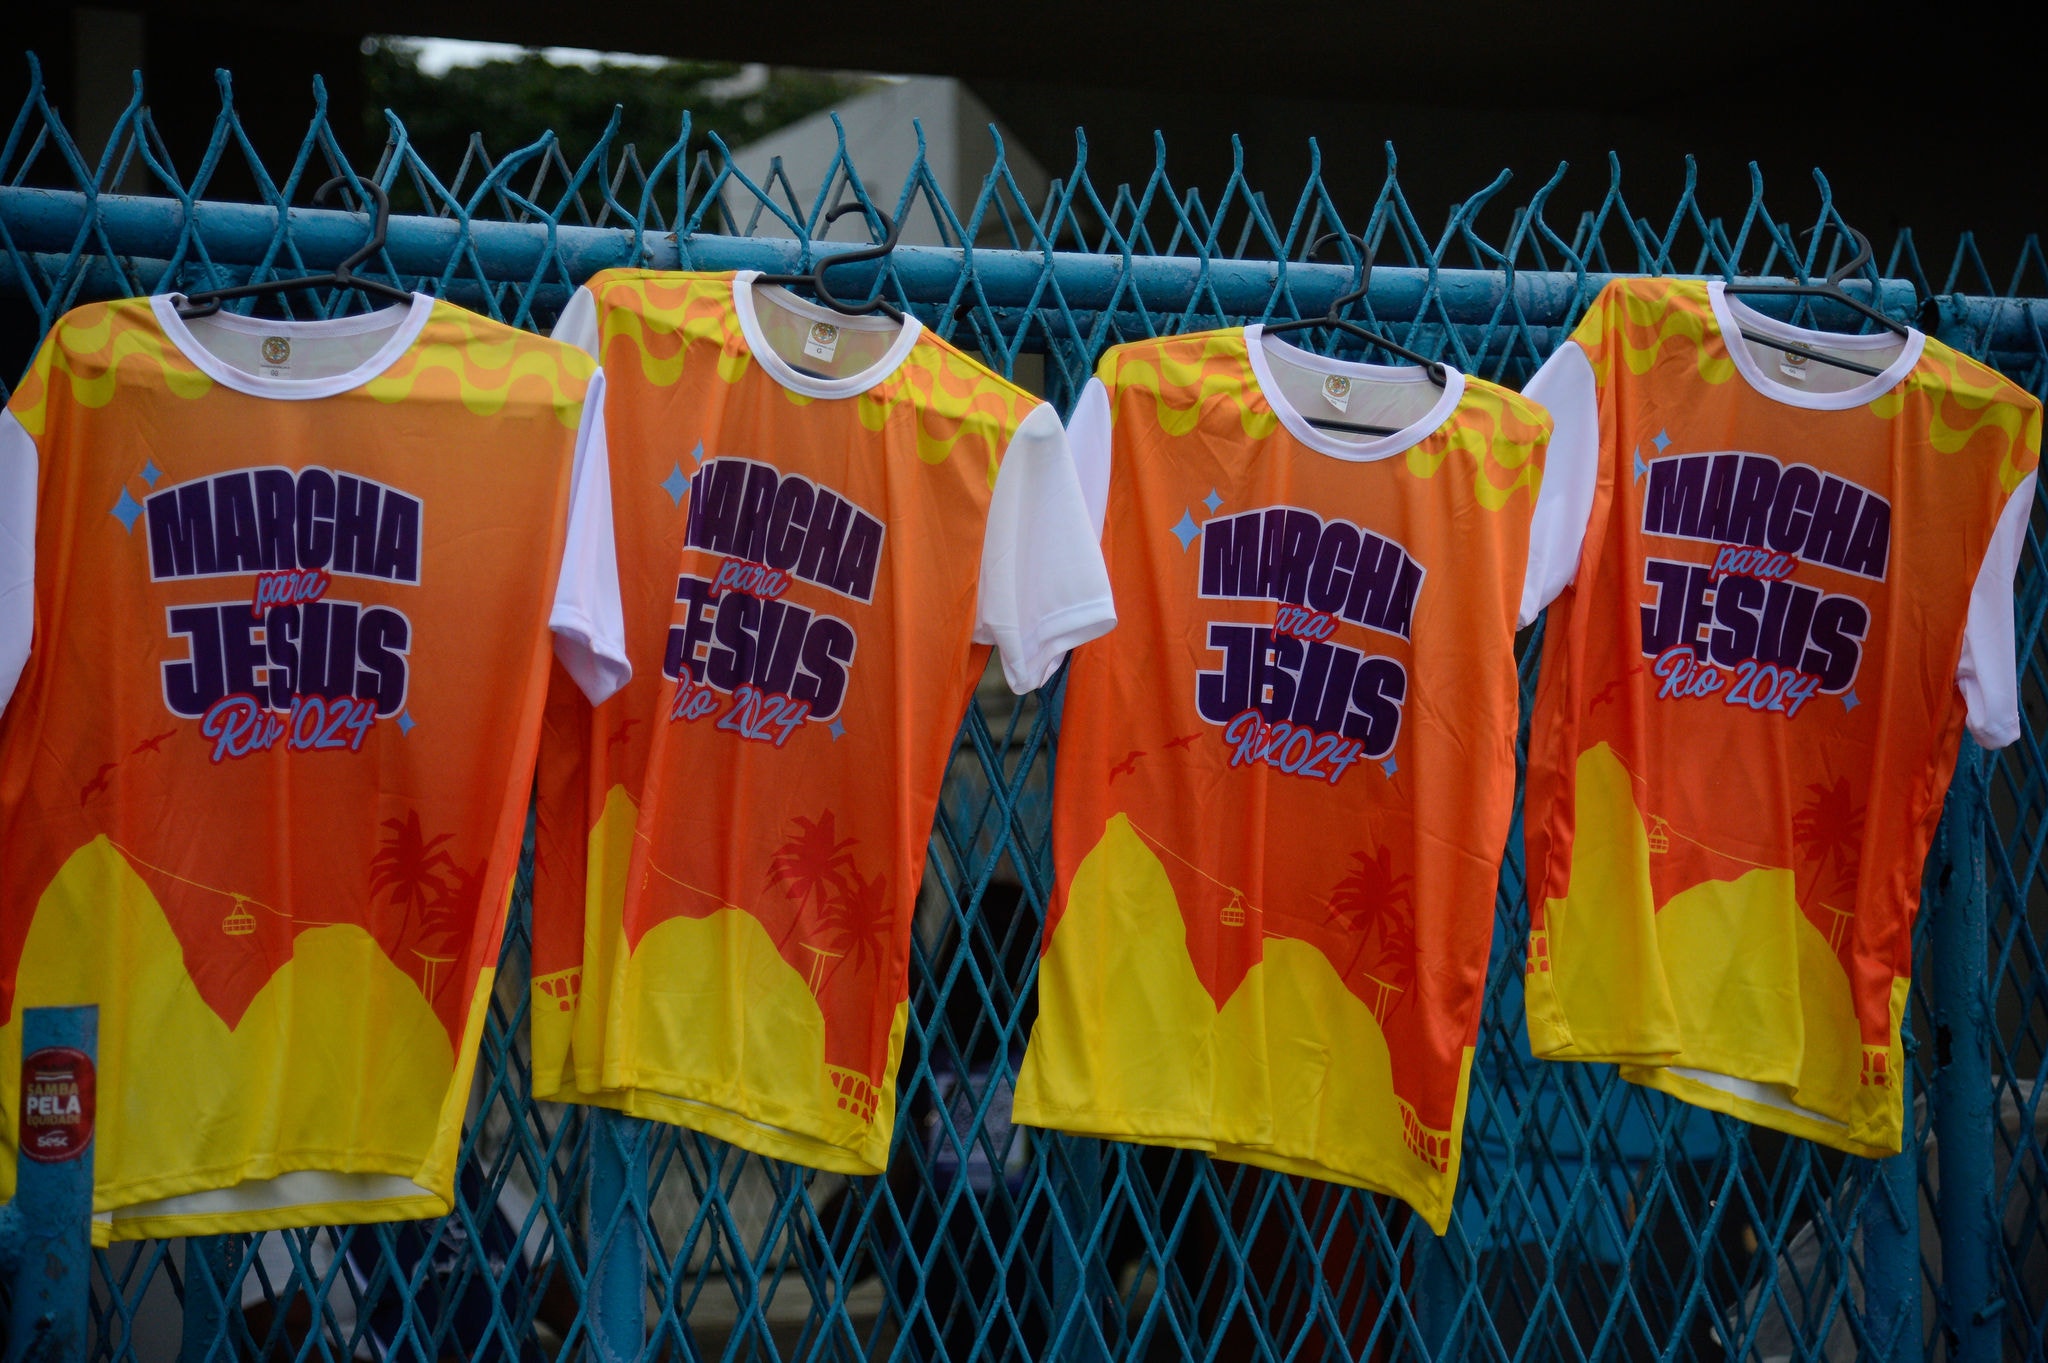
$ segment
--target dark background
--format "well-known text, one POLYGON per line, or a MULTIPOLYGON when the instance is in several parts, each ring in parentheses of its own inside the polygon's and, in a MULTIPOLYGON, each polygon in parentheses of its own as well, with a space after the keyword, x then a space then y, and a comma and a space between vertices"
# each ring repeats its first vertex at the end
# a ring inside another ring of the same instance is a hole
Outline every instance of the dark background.
MULTIPOLYGON (((1843 212, 1886 249, 1900 227, 1911 226, 1938 289, 1964 232, 1973 231, 1996 288, 2010 288, 2027 237, 2048 215, 2048 130, 2041 111, 2042 47, 1994 6, 1891 8, 1834 5, 1594 3, 1346 4, 1317 0, 1281 5, 1046 0, 1030 6, 729 3, 565 5, 558 0, 286 4, 276 0, 145 0, 118 12, 51 4, 14 7, 0 61, 0 106, 12 113, 26 80, 21 50, 38 51, 57 105, 89 138, 97 109, 118 108, 128 66, 140 62, 152 106, 181 168, 196 160, 218 107, 213 68, 233 71, 237 100, 266 157, 287 156, 306 127, 312 75, 324 74, 339 128, 354 131, 359 164, 375 163, 363 44, 367 34, 399 33, 664 54, 695 61, 961 76, 1054 176, 1072 166, 1076 125, 1086 125, 1095 184, 1142 179, 1151 167, 1153 130, 1164 131, 1176 184, 1200 186, 1211 204, 1230 171, 1230 134, 1242 134, 1248 174, 1290 210, 1316 135, 1339 207, 1360 221, 1381 181, 1387 139, 1400 150, 1402 183, 1427 232, 1439 231, 1445 211, 1509 167, 1516 178, 1503 203, 1521 202, 1565 159, 1573 167, 1546 218, 1562 232, 1606 190, 1606 153, 1620 153, 1630 204, 1662 226, 1694 153, 1706 210, 1736 218, 1748 201, 1748 162, 1759 162, 1775 215, 1809 221, 1819 200, 1810 170, 1826 169, 1843 212)), ((2048 293, 2037 251, 2021 292, 2048 293)))

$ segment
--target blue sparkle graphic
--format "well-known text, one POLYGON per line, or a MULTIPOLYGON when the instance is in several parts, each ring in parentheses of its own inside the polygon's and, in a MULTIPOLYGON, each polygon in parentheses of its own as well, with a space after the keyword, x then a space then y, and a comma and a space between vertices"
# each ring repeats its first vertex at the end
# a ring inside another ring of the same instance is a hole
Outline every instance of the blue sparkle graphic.
POLYGON ((1202 502, 1213 516, 1222 504, 1223 500, 1213 486, 1210 493, 1202 502))
POLYGON ((1845 707, 1845 712, 1853 711, 1861 702, 1853 689, 1843 695, 1842 700, 1845 707))
POLYGON ((1172 532, 1181 542, 1185 551, 1200 534, 1200 527, 1192 520, 1191 510, 1184 510, 1183 518, 1172 528, 1172 532))
POLYGON ((828 731, 835 744, 845 733, 845 727, 840 720, 835 719, 829 727, 828 731))
POLYGON ((1634 454, 1634 480, 1639 483, 1647 472, 1647 465, 1640 455, 1639 446, 1634 454))
POLYGON ((701 464, 703 460, 703 446, 701 441, 698 441, 693 448, 692 452, 693 463, 701 464))
POLYGON ((1660 430, 1659 434, 1651 441, 1656 447, 1660 455, 1664 452, 1671 442, 1667 431, 1660 430))
POLYGON ((150 461, 146 461, 145 465, 139 476, 152 488, 161 476, 161 471, 150 461))
POLYGON ((691 482, 681 471, 678 463, 672 469, 671 473, 659 484, 670 497, 674 504, 679 505, 682 497, 687 491, 691 482))
POLYGON ((410 715, 408 710, 400 714, 396 721, 397 725, 403 733, 408 735, 417 723, 410 715))
POLYGON ((132 532, 133 523, 141 515, 143 508, 124 487, 116 504, 110 509, 110 513, 122 522, 124 530, 132 532))
POLYGON ((1391 779, 1399 770, 1397 760, 1391 756, 1380 764, 1387 778, 1391 779))

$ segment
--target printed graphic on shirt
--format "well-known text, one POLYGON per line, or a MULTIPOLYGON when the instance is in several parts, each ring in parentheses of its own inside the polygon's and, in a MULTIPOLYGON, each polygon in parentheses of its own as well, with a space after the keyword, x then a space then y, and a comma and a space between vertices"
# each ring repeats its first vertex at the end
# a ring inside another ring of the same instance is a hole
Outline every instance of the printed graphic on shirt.
POLYGON ((1658 699, 1703 699, 1791 718, 1816 694, 1840 694, 1855 683, 1872 614, 1851 577, 1883 582, 1891 545, 1891 508, 1886 499, 1857 484, 1802 464, 1787 466, 1765 454, 1677 454, 1649 461, 1641 515, 1643 535, 1714 545, 1709 563, 1646 556, 1643 573, 1653 596, 1642 608, 1642 653, 1652 659, 1658 699), (1828 591, 1829 583, 1847 586, 1849 591, 1828 591))
POLYGON ((1271 507, 1207 521, 1202 528, 1201 593, 1204 598, 1269 600, 1281 603, 1270 627, 1211 621, 1206 630, 1208 648, 1223 655, 1221 668, 1196 673, 1196 709, 1204 721, 1221 727, 1233 767, 1259 760, 1292 775, 1336 783, 1359 758, 1381 759, 1394 749, 1409 681, 1401 661, 1334 640, 1341 622, 1407 639, 1424 570, 1403 547, 1339 518, 1326 522, 1314 512, 1292 507, 1271 507))
POLYGON ((1017 1087, 1016 1120, 1059 1130, 1207 1149, 1236 1161, 1397 1193, 1439 1227, 1448 1219, 1498 862, 1513 794, 1514 630, 1546 435, 1541 409, 1476 379, 1411 448, 1359 463, 1309 450, 1284 431, 1254 376, 1243 332, 1230 330, 1116 347, 1097 370, 1107 400, 1110 483, 1103 545, 1124 619, 1115 633, 1075 651, 1067 685, 1054 838, 1057 882, 1040 969, 1040 1011, 1017 1087))
POLYGON ((692 685, 678 689, 669 717, 695 720, 716 714, 721 696, 732 698, 716 726, 783 745, 799 724, 832 720, 839 712, 858 644, 855 628, 844 619, 787 600, 792 583, 808 583, 859 604, 872 601, 885 531, 881 520, 829 489, 796 474, 782 475, 770 464, 731 458, 707 460, 692 482, 685 545, 715 558, 707 576, 684 571, 675 584, 682 622, 670 628, 662 673, 679 680, 687 668, 692 685))
MULTIPOLYGON (((590 284, 612 384, 607 409, 617 468, 637 458, 660 485, 678 544, 656 571, 622 561, 622 577, 643 582, 637 610, 661 609, 651 648, 661 692, 626 731, 625 750, 644 745, 645 771, 590 803, 589 900, 573 1007, 574 1086, 624 1110, 706 1131, 756 1151, 842 1172, 879 1172, 894 1123, 894 1077, 908 1022, 909 925, 954 727, 988 655, 976 642, 980 570, 996 486, 1029 419, 1049 433, 1065 478, 1073 475, 1056 422, 1038 400, 927 333, 906 343, 899 364, 859 393, 823 399, 785 385, 750 347, 728 276, 674 276, 618 270, 590 284)), ((845 322, 830 345, 842 365, 878 336, 845 322)), ((1094 546, 1076 491, 1076 554, 1094 546)), ((591 728, 591 766, 607 735, 591 728)))
POLYGON ((1526 975, 1531 1042, 1540 1057, 1619 1061, 1625 1076, 1698 1103, 1867 1156, 1896 1152, 1901 1134, 1899 1026, 1907 994, 1919 873, 1965 716, 1955 663, 1975 580, 2002 511, 2038 459, 2039 405, 1990 371, 1929 339, 1882 390, 1830 411, 1774 399, 1737 370, 1704 283, 1631 279, 1610 286, 1530 393, 1549 400, 1550 377, 1575 364, 1591 371, 1594 408, 1556 408, 1560 431, 1595 432, 1604 475, 1579 579, 1551 614, 1532 733, 1527 815, 1532 916, 1526 975))
MULTIPOLYGON (((116 1239, 442 1214, 448 1206, 460 1122, 518 844, 550 642, 548 626, 589 362, 565 349, 437 303, 406 352, 372 382, 327 400, 283 403, 234 391, 204 375, 170 342, 147 299, 78 309, 59 323, 7 410, 35 444, 40 476, 35 649, 0 726, 0 1040, 13 1045, 22 1007, 93 1000, 101 1005, 97 1195, 116 1239), (275 1179, 280 1171, 320 1171, 327 1180, 316 1204, 275 1179), (235 1186, 235 1209, 193 1197, 235 1186), (375 1096, 354 1108, 334 1106, 337 1091, 375 1096)), ((14 1133, 12 1073, 0 1078, 1 1141, 14 1133)))

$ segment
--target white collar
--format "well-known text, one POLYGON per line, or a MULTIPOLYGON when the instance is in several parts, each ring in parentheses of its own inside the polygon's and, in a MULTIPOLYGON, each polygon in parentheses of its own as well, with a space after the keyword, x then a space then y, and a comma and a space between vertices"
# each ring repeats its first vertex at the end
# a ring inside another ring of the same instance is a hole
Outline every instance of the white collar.
POLYGON ((436 304, 431 294, 414 293, 410 305, 397 304, 366 314, 318 320, 284 320, 250 317, 222 311, 208 320, 228 330, 254 336, 281 335, 295 340, 358 335, 398 324, 388 340, 373 354, 346 373, 314 379, 276 378, 253 374, 229 364, 200 341, 176 308, 182 294, 153 295, 149 300, 158 323, 175 348, 203 372, 226 387, 250 395, 269 399, 304 400, 333 396, 364 384, 387 370, 416 339, 436 304))
POLYGON ((1288 363, 1325 375, 1338 375, 1379 384, 1431 382, 1427 369, 1419 366, 1383 366, 1338 360, 1316 354, 1281 340, 1264 338, 1262 326, 1255 324, 1242 329, 1253 374, 1266 399, 1284 427, 1300 442, 1328 456, 1351 462, 1371 462, 1399 454, 1419 443, 1447 420, 1463 396, 1465 376, 1450 364, 1442 366, 1448 382, 1427 414, 1393 434, 1350 441, 1313 426, 1288 400, 1276 382, 1265 348, 1269 344, 1284 351, 1288 363))
POLYGON ((1858 335, 1802 329, 1770 317, 1726 294, 1723 281, 1708 281, 1709 299, 1716 323, 1736 368, 1749 385, 1765 397, 1791 406, 1817 410, 1844 410, 1862 406, 1896 386, 1919 360, 1926 339, 1923 333, 1910 327, 1899 353, 1882 371, 1850 389, 1828 392, 1807 392, 1768 376, 1741 334, 1746 330, 1764 337, 1827 352, 1882 351, 1901 343, 1890 331, 1858 335))
POLYGON ((765 371, 783 387, 817 398, 838 398, 858 395, 878 385, 901 365, 921 334, 922 326, 916 317, 906 314, 900 324, 886 318, 844 314, 803 299, 785 289, 779 289, 772 305, 807 320, 826 322, 847 330, 877 332, 895 329, 897 334, 887 350, 874 364, 854 374, 836 378, 820 378, 802 373, 775 351, 762 330, 754 294, 759 271, 743 270, 735 274, 732 284, 734 310, 749 350, 765 371))

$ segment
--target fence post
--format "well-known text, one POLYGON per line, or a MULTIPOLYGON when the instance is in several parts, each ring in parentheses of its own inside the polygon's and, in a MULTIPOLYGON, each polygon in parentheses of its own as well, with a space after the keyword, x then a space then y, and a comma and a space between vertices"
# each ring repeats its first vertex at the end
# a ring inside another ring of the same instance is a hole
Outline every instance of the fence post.
POLYGON ((1903 1065, 1899 1082, 1905 1125, 1902 1152, 1876 1163, 1874 1195, 1866 1199, 1865 1206, 1870 1209, 1862 1229, 1866 1330, 1882 1358, 1905 1358, 1920 1344, 1920 1241, 1918 1172, 1921 1144, 1915 1124, 1912 1085, 1913 1065, 1903 1065))
POLYGON ((97 1006, 28 1008, 24 1010, 16 1193, 12 1202, 0 1210, 0 1262, 9 1282, 9 1309, 0 1350, 7 1362, 84 1359, 88 1348, 97 1022, 97 1006))
POLYGON ((628 1363, 639 1358, 646 1344, 646 1254, 640 1230, 648 1209, 648 1125, 644 1121, 602 1108, 591 1108, 593 1158, 590 1187, 588 1241, 595 1256, 591 1265, 588 1293, 593 1352, 599 1363, 628 1363))
POLYGON ((1443 1361, 1461 1357, 1456 1345, 1457 1332, 1454 1328, 1462 1287, 1447 1237, 1434 1234, 1418 1217, 1413 1221, 1414 1269, 1411 1281, 1411 1302, 1427 1359, 1443 1361))
POLYGON ((1948 1357, 1956 1363, 1989 1363, 1999 1357, 2001 1308, 1993 1257, 2002 1235, 1993 1200, 1993 1129, 1990 1002, 1988 990, 1988 909, 1983 835, 1990 757, 1966 736, 1936 841, 1935 897, 1932 909, 1933 978, 1930 999, 1934 1028, 1934 1117, 1939 1177, 1936 1217, 1941 1239, 1942 1288, 1940 1318, 1949 1342, 1948 1357))
POLYGON ((220 1235, 186 1237, 183 1264, 184 1287, 180 1363, 208 1363, 209 1359, 232 1360, 235 1356, 234 1347, 217 1348, 226 1335, 228 1262, 232 1246, 231 1237, 220 1235))
POLYGON ((1050 1135, 1062 1148, 1064 1159, 1052 1161, 1058 1212, 1067 1227, 1067 1237, 1053 1237, 1054 1335, 1065 1339, 1056 1356, 1074 1363, 1089 1363, 1103 1356, 1095 1333, 1100 1326, 1093 1277, 1098 1261, 1084 1249, 1100 1218, 1103 1142, 1088 1136, 1050 1135))

